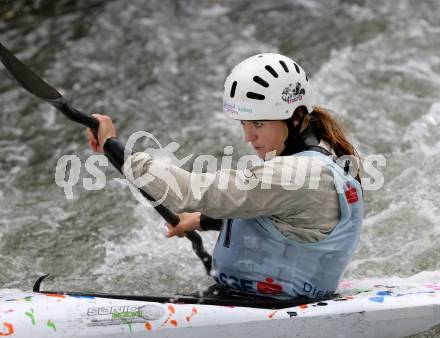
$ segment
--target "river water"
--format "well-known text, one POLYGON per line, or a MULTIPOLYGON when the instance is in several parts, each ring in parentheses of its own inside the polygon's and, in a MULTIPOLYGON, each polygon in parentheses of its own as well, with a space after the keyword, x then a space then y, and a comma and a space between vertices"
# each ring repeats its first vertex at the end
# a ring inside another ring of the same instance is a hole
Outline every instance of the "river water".
MULTIPOLYGON (((278 52, 291 56, 307 71, 321 104, 331 109, 350 132, 350 136, 364 157, 378 153, 386 158, 386 166, 380 168, 385 183, 380 190, 366 192, 366 210, 361 243, 345 278, 408 276, 427 270, 440 271, 440 174, 440 131, 440 26, 438 22, 439 1, 360 0, 300 1, 192 1, 94 0, 26 1, 3 2, 0 6, 0 40, 36 71, 70 99, 74 106, 87 112, 102 111, 116 118, 120 137, 125 140, 136 130, 152 132, 163 146, 176 141, 180 146, 176 153, 178 159, 190 154, 210 154, 220 158, 226 145, 234 145, 234 159, 252 150, 242 142, 239 124, 231 123, 222 113, 221 97, 224 79, 234 64, 251 55, 262 52, 278 52)), ((0 288, 30 289, 38 276, 48 273, 57 277, 48 283, 50 288, 145 294, 166 294, 191 291, 211 283, 186 239, 165 239, 163 222, 153 210, 140 205, 112 168, 105 169, 107 184, 103 190, 87 191, 81 180, 90 176, 83 165, 92 153, 88 148, 83 128, 66 120, 50 106, 37 100, 23 90, 1 68, 0 73, 0 266, 0 288), (73 187, 73 199, 67 199, 62 188, 55 184, 55 168, 62 155, 78 155, 82 165, 78 184, 73 187)), ((213 248, 216 233, 204 233, 206 246, 213 248)), ((191 169, 191 160, 183 167, 191 169)))

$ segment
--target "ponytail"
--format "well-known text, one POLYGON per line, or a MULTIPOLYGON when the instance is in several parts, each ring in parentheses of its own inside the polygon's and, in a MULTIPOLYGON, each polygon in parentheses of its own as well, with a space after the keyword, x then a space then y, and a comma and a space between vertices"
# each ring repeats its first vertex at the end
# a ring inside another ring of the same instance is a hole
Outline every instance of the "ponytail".
MULTIPOLYGON (((308 124, 311 124, 313 128, 317 131, 321 138, 323 140, 327 142, 335 153, 338 158, 342 156, 347 155, 354 157, 357 163, 353 163, 361 170, 361 162, 360 157, 356 149, 349 141, 342 126, 334 119, 329 111, 322 107, 316 106, 312 112, 308 115, 306 113, 302 129, 307 128, 308 124)), ((305 107, 299 107, 296 111, 300 110, 300 113, 305 113, 305 107)), ((355 178, 360 182, 359 170, 355 178)))

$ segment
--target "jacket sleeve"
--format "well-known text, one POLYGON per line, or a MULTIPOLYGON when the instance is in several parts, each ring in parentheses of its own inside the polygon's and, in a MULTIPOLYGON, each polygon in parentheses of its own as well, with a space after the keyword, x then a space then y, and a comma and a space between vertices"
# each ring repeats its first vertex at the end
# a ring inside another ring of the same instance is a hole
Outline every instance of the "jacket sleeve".
MULTIPOLYGON (((281 215, 285 213, 292 213, 292 199, 299 198, 301 193, 301 189, 286 189, 281 182, 281 166, 271 161, 267 161, 261 164, 248 169, 240 170, 226 169, 217 171, 213 173, 198 173, 190 172, 154 159, 146 153, 135 153, 128 158, 124 164, 123 170, 126 177, 129 181, 149 194, 157 200, 162 199, 165 206, 177 211, 199 211, 208 217, 221 219, 228 218, 249 218, 264 215, 281 215)), ((292 161, 288 166, 294 171, 299 170, 292 161)))

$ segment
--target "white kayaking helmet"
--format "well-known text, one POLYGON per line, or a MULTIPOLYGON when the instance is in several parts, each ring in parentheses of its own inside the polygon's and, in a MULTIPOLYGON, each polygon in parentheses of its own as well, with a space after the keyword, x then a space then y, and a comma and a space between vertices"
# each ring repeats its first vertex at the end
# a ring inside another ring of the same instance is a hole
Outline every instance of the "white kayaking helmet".
POLYGON ((240 120, 285 120, 291 118, 296 108, 303 105, 310 114, 314 109, 314 102, 312 89, 305 71, 294 61, 288 57, 273 53, 262 53, 246 59, 233 68, 224 85, 223 109, 226 114, 233 119, 240 120))

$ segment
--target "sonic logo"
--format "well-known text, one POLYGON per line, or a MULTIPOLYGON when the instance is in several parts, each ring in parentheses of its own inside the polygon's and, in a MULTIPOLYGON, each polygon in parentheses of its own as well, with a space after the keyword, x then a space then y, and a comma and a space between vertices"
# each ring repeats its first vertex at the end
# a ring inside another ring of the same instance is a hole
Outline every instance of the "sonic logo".
MULTIPOLYGON (((137 323, 145 323, 151 321, 155 321, 161 318, 166 314, 162 306, 158 306, 153 304, 143 305, 144 306, 134 305, 127 305, 93 308, 89 308, 87 311, 87 316, 91 317, 91 322, 86 326, 99 326, 122 325, 128 324, 129 325, 137 323)), ((149 323, 150 327, 151 323, 149 323)), ((148 331, 147 325, 146 326, 148 331)))
POLYGON ((302 100, 302 96, 305 95, 305 89, 300 87, 302 86, 301 85, 298 81, 295 86, 293 88, 293 84, 289 84, 289 87, 286 87, 283 91, 281 95, 282 96, 282 100, 287 103, 290 104, 299 100, 302 100))

